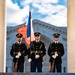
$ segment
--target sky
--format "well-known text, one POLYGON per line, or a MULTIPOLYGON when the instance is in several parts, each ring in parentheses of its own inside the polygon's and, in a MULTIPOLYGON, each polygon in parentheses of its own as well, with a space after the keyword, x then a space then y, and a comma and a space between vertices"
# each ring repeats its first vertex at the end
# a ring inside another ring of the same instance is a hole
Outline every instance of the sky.
POLYGON ((62 27, 67 26, 67 0, 6 0, 6 18, 7 26, 14 26, 22 24, 26 22, 27 24, 28 22, 29 12, 29 8, 31 10, 32 18, 32 20, 37 19, 44 22, 51 24, 55 26, 64 26, 62 27))

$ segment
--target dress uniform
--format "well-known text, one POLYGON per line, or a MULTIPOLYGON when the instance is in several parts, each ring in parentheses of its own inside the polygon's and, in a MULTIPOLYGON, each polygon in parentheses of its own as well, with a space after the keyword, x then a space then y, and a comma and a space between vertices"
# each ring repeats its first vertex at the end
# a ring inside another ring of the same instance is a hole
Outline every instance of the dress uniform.
MULTIPOLYGON (((27 48, 25 44, 25 43, 20 42, 23 40, 19 41, 13 44, 11 49, 10 54, 13 58, 14 66, 14 70, 16 65, 17 67, 16 66, 16 71, 13 72, 23 72, 24 70, 24 56, 28 55, 27 54, 27 48), (16 63, 17 63, 18 64, 16 64, 16 63)), ((20 39, 22 39, 22 34, 17 34, 16 37, 20 39)))
MULTIPOLYGON (((37 70, 37 72, 42 72, 42 65, 43 57, 46 53, 45 44, 41 41, 38 39, 37 41, 35 38, 35 41, 32 41, 30 47, 29 55, 29 59, 31 59, 30 65, 31 63, 30 67, 31 65, 31 72, 36 72, 36 68, 37 70)), ((40 37, 40 33, 38 32, 36 32, 34 33, 35 37, 40 37)))
POLYGON ((48 50, 48 54, 50 57, 51 67, 54 60, 54 67, 53 72, 55 72, 55 67, 57 70, 57 72, 61 72, 62 68, 61 70, 62 66, 61 64, 62 62, 62 58, 61 58, 64 54, 64 48, 62 43, 58 42, 58 41, 60 34, 56 34, 58 33, 54 34, 53 34, 55 42, 54 42, 50 44, 48 50), (58 40, 55 40, 56 39, 58 40))

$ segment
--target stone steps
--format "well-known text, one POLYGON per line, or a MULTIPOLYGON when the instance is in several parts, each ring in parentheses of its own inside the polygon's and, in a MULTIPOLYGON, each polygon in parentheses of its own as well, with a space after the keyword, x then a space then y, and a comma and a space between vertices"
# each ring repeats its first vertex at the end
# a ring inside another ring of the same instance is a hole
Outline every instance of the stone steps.
POLYGON ((52 73, 48 72, 36 73, 32 73, 26 72, 28 73, 0 73, 0 75, 75 75, 75 73, 52 73))

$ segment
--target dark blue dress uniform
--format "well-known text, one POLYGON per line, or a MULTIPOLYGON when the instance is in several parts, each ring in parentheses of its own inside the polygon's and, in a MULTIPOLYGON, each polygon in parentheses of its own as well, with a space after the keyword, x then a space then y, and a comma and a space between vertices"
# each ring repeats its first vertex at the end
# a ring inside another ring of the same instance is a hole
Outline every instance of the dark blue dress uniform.
MULTIPOLYGON (((30 57, 32 61, 31 62, 31 66, 30 64, 31 68, 31 72, 36 72, 36 68, 37 70, 37 72, 42 72, 42 65, 43 57, 46 53, 45 44, 41 41, 35 42, 37 41, 33 41, 33 43, 32 41, 30 47, 29 51, 30 49, 29 54, 29 59, 30 57), (36 59, 35 56, 38 55, 39 55, 39 58, 36 59)), ((36 35, 36 34, 35 33, 35 35, 36 35)))
MULTIPOLYGON (((49 60, 51 63, 51 67, 54 60, 55 60, 55 61, 54 65, 54 69, 53 72, 55 72, 55 67, 57 70, 57 72, 61 72, 62 64, 61 66, 62 60, 62 58, 61 58, 64 54, 64 49, 63 44, 59 42, 57 43, 54 42, 50 44, 48 50, 48 55, 50 56, 50 60, 49 60), (58 55, 56 58, 57 59, 52 58, 54 57, 51 56, 55 54, 56 51, 58 55)), ((59 35, 58 34, 58 36, 59 36, 59 35)))
MULTIPOLYGON (((23 57, 27 55, 27 48, 25 44, 26 43, 20 43, 20 44, 17 42, 13 44, 11 49, 10 54, 13 58, 14 65, 15 67, 15 63, 18 62, 17 68, 17 72, 23 72, 24 68, 24 60, 25 58, 23 57), (19 51, 21 54, 22 55, 18 58, 16 58, 16 56, 18 53, 19 51)), ((17 34, 17 36, 18 36, 18 35, 17 34)))

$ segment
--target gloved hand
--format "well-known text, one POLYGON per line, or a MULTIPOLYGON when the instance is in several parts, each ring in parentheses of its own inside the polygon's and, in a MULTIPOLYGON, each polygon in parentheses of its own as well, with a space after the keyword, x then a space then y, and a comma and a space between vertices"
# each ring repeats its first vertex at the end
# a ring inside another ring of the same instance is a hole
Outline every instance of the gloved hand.
POLYGON ((18 52, 18 56, 21 56, 21 52, 18 52))
POLYGON ((17 55, 16 54, 15 58, 19 58, 21 56, 17 55))
POLYGON ((35 55, 35 57, 37 60, 40 56, 39 55, 35 55))
POLYGON ((52 56, 55 60, 57 56, 56 55, 52 55, 52 56))
POLYGON ((55 54, 56 58, 58 55, 58 53, 56 51, 55 54))
POLYGON ((28 60, 28 62, 31 62, 32 61, 30 57, 28 60))
POLYGON ((58 53, 56 51, 55 53, 56 54, 52 55, 52 56, 55 60, 58 55, 58 53))

